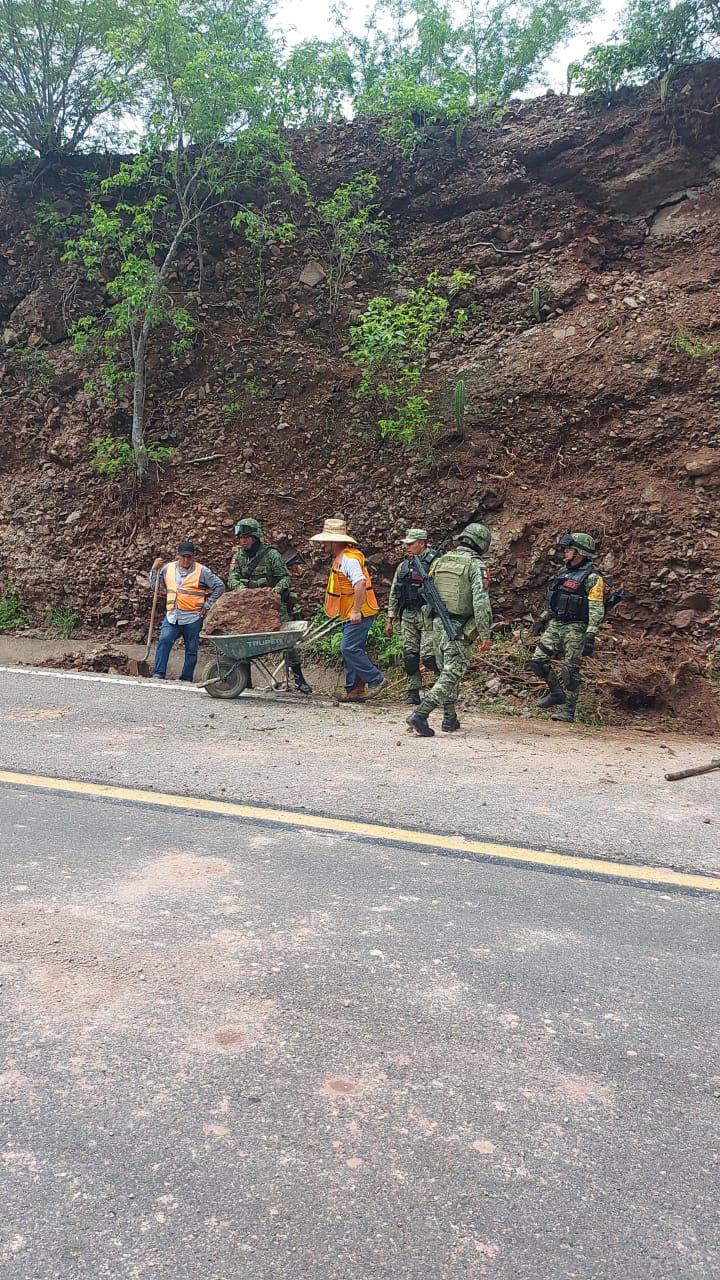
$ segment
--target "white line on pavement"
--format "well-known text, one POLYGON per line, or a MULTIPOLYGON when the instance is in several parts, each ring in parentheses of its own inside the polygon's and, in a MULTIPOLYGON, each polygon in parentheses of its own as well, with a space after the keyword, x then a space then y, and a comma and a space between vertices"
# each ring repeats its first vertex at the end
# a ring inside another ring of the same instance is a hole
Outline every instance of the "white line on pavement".
POLYGON ((200 685, 194 685, 188 682, 168 681, 117 676, 73 671, 65 671, 50 669, 24 668, 9 666, 0 666, 0 673, 37 677, 45 677, 59 679, 98 682, 123 685, 137 688, 154 689, 170 689, 188 691, 199 693, 204 691, 200 685))

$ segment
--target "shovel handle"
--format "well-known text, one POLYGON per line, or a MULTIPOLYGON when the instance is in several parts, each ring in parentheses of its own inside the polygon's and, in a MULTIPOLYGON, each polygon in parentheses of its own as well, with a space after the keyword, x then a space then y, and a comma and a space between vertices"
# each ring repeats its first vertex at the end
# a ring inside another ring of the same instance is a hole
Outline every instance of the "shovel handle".
POLYGON ((685 770, 665 774, 665 779, 669 781, 675 781, 705 774, 716 770, 720 770, 720 758, 712 761, 707 765, 689 768, 685 770))
POLYGON ((151 615, 148 633, 146 649, 140 662, 143 663, 147 661, 150 651, 154 626, 159 591, 160 579, 160 572, 158 569, 157 573, 153 597, 151 615))

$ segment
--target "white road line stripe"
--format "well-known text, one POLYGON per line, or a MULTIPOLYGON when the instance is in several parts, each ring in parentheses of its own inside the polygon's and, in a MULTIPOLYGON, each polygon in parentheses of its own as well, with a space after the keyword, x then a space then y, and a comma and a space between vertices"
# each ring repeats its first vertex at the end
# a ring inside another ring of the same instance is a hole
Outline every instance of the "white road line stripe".
POLYGON ((0 673, 38 677, 107 683, 147 689, 177 689, 199 693, 204 692, 201 686, 186 682, 143 679, 77 671, 56 670, 49 668, 30 668, 10 666, 0 666, 0 673))

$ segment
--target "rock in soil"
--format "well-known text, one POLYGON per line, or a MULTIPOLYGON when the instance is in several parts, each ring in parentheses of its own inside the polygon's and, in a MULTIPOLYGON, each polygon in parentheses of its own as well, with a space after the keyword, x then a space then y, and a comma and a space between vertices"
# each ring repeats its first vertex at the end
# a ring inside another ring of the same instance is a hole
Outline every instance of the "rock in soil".
POLYGON ((259 588, 232 591, 226 592, 209 611, 203 630, 205 635, 248 634, 262 632, 273 632, 281 629, 280 600, 273 588, 259 588))

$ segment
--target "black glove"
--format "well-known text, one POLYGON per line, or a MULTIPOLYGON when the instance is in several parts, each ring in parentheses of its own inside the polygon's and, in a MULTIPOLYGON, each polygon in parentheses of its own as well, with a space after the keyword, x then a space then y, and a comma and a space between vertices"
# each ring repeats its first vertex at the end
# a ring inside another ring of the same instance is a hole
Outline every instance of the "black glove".
POLYGON ((536 636, 541 634, 541 632, 545 629, 547 620, 541 616, 534 621, 531 628, 531 633, 536 636))
POLYGON ((595 638, 595 634, 587 634, 584 640, 582 651, 582 657, 592 657, 594 650, 595 638))

